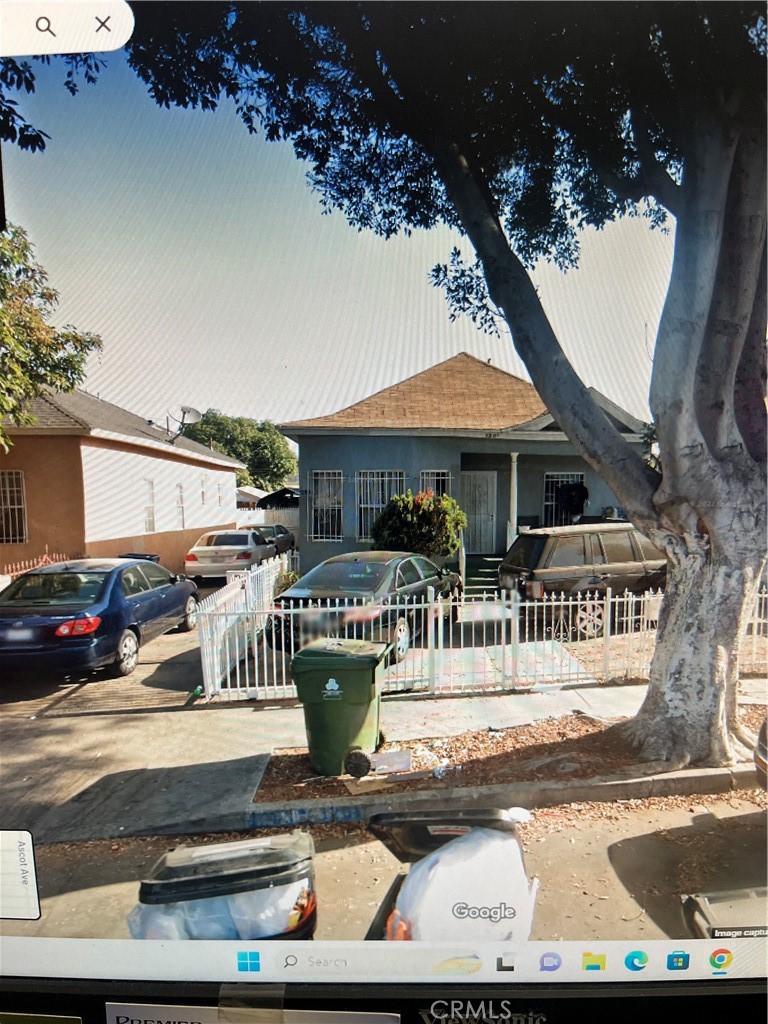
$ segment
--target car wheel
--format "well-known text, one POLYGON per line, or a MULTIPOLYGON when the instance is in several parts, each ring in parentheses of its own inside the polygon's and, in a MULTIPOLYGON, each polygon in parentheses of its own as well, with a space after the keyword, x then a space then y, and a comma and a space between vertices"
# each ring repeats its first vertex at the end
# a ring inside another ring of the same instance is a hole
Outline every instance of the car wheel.
POLYGON ((582 598, 577 602, 573 625, 578 639, 591 639, 598 638, 603 635, 605 626, 604 619, 604 603, 601 595, 582 598))
POLYGON ((194 630, 196 623, 198 605, 196 599, 191 595, 187 600, 184 611, 184 614, 179 627, 180 631, 187 632, 194 630))
POLYGON ((117 648, 117 656, 112 668, 114 675, 120 677, 127 676, 134 671, 138 663, 139 640, 133 630, 125 630, 120 637, 117 648))
POLYGON ((392 658, 395 663, 399 663, 404 660, 410 647, 411 631, 409 623, 406 618, 399 618, 396 623, 390 635, 390 642, 394 645, 392 654, 392 658))

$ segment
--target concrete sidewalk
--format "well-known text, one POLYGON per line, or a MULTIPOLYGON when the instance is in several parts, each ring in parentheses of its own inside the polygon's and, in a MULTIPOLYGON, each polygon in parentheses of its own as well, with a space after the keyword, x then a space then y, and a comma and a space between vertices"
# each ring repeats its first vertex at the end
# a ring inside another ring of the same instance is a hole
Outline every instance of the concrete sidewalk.
MULTIPOLYGON (((103 714, 31 718, 11 717, 3 722, 2 786, 0 790, 0 816, 4 827, 32 830, 36 841, 78 840, 127 835, 215 831, 267 825, 253 818, 253 797, 273 749, 306 746, 302 707, 261 705, 198 705, 172 713, 103 714)), ((606 722, 635 714, 647 690, 641 685, 518 694, 444 698, 386 697, 382 707, 382 729, 391 741, 455 735, 468 730, 510 727, 581 711, 606 722)), ((742 685, 742 699, 754 703, 766 702, 766 680, 751 680, 742 685)), ((340 817, 313 820, 358 820, 365 809, 360 798, 350 798, 340 817)))

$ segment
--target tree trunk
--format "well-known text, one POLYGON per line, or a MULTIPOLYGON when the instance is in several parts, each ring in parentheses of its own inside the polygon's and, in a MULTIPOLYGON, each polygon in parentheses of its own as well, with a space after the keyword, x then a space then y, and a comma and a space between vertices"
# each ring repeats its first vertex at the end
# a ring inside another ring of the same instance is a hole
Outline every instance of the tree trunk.
POLYGON ((526 272, 510 246, 488 197, 458 146, 435 147, 436 162, 449 195, 483 265, 489 295, 505 315, 517 348, 539 393, 581 455, 604 477, 638 526, 667 552, 669 570, 648 695, 636 719, 622 728, 643 760, 664 761, 672 766, 730 764, 748 754, 751 739, 739 727, 737 720, 738 646, 753 604, 765 556, 765 473, 740 435, 734 393, 742 354, 751 343, 750 371, 764 374, 765 350, 754 343, 758 335, 764 340, 765 281, 759 274, 765 250, 764 154, 752 141, 721 136, 715 131, 694 133, 701 152, 695 173, 688 171, 686 199, 678 224, 673 272, 657 341, 651 400, 660 440, 663 478, 651 472, 596 407, 562 351, 526 272), (729 233, 722 238, 726 211, 729 233))
POLYGON ((724 765, 750 757, 754 739, 739 726, 737 712, 738 653, 740 641, 754 606, 759 575, 753 568, 709 560, 705 551, 696 551, 680 563, 670 566, 650 675, 650 685, 644 702, 635 719, 620 728, 644 760, 669 762, 670 768, 691 765, 724 765))

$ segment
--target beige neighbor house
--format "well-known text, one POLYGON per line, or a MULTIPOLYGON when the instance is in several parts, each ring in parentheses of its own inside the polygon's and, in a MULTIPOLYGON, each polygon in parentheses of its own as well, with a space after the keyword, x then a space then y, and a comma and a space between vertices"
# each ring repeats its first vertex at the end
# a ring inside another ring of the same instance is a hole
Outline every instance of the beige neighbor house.
POLYGON ((12 446, 6 455, 0 451, 0 571, 19 562, 38 559, 47 551, 73 556, 110 557, 132 552, 159 555, 162 563, 172 570, 181 571, 186 551, 204 531, 236 524, 236 472, 239 462, 183 437, 175 437, 162 427, 79 389, 71 393, 48 392, 31 403, 30 410, 36 419, 32 426, 6 425, 12 446))

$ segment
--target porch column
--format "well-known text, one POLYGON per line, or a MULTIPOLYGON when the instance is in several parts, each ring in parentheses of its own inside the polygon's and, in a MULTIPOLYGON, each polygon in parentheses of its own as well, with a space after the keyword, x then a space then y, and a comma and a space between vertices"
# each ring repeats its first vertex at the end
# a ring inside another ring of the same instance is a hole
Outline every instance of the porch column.
POLYGON ((512 544, 518 533, 518 525, 517 521, 518 511, 518 468, 517 464, 518 456, 518 452, 510 452, 510 485, 509 512, 507 528, 507 549, 512 544))

